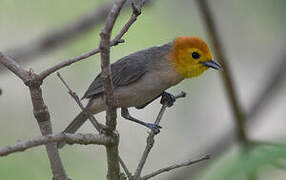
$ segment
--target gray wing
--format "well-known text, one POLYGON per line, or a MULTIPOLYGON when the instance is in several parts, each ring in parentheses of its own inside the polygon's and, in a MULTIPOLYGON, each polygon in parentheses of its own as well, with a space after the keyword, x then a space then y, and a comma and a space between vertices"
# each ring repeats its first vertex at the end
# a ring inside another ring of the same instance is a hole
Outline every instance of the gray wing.
MULTIPOLYGON (((119 87, 128 85, 135 82, 141 78, 144 74, 156 64, 157 60, 161 59, 171 50, 172 46, 172 42, 167 44, 139 51, 122 58, 111 65, 112 78, 114 90, 119 87)), ((89 98, 98 96, 103 94, 103 87, 100 76, 101 76, 101 72, 91 84, 87 90, 82 98, 89 98)))
MULTIPOLYGON (((142 77, 147 71, 148 61, 147 62, 142 59, 138 59, 138 57, 133 55, 131 55, 123 58, 111 65, 112 78, 114 89, 121 86, 125 86, 130 84, 136 81, 142 77)), ((91 84, 88 89, 85 93, 83 97, 84 98, 90 98, 95 96, 100 95, 103 93, 103 87, 100 76, 102 76, 100 72, 91 84)))

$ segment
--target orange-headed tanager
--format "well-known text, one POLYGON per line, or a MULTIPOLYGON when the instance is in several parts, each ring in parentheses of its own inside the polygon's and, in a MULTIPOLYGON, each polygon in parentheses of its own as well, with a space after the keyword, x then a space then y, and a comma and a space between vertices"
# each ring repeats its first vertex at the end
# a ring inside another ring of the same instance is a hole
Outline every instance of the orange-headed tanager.
MULTIPOLYGON (((210 68, 221 70, 221 65, 214 61, 212 54, 206 42, 199 38, 190 36, 185 36, 183 37, 178 37, 174 40, 166 44, 139 51, 124 57, 120 59, 111 65, 112 79, 114 90, 115 103, 116 107, 121 108, 122 117, 141 124, 158 133, 160 126, 153 124, 140 121, 130 116, 127 108, 131 107, 142 108, 160 96, 169 96, 171 100, 175 98, 168 93, 165 92, 165 90, 179 83, 185 79, 199 76, 206 70, 210 68)), ((106 107, 103 97, 103 87, 100 76, 102 74, 98 74, 85 93, 83 98, 90 99, 86 107, 88 110, 94 114, 105 111, 106 107)), ((64 131, 64 133, 75 133, 89 117, 82 111, 69 125, 64 131)))

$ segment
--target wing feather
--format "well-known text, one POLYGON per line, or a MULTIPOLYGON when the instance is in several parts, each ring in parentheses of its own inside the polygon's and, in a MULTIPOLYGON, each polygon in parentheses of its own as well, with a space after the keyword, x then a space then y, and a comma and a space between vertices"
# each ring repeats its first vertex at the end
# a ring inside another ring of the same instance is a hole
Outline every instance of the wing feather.
MULTIPOLYGON (((112 64, 111 65, 112 78, 114 89, 122 86, 126 86, 135 82, 139 80, 148 70, 152 68, 157 61, 163 58, 171 51, 172 47, 172 42, 161 46, 154 47, 137 52, 124 57, 112 64)), ((100 76, 102 76, 100 72, 91 84, 88 89, 85 93, 82 99, 85 98, 89 98, 98 96, 102 95, 103 91, 103 87, 100 76)))
MULTIPOLYGON (((125 86, 135 82, 139 79, 145 74, 147 70, 148 62, 145 62, 139 59, 137 59, 133 56, 128 56, 124 58, 123 58, 111 65, 112 78, 114 89, 115 89, 121 86, 125 86)), ((94 96, 101 95, 103 92, 103 86, 100 78, 101 74, 102 73, 100 73, 91 84, 86 92, 83 97, 84 98, 90 98, 94 96)))

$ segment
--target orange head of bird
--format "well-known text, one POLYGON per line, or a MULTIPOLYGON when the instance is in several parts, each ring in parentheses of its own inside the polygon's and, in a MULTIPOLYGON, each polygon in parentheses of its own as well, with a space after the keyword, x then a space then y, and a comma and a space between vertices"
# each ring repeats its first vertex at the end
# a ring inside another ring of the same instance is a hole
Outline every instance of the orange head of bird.
POLYGON ((218 70, 222 70, 222 68, 220 64, 215 61, 214 60, 210 50, 206 42, 203 40, 199 38, 190 36, 185 36, 183 37, 177 37, 174 41, 173 50, 171 54, 171 58, 176 69, 180 74, 186 78, 195 77, 200 75, 206 70, 210 68, 216 69, 218 70))

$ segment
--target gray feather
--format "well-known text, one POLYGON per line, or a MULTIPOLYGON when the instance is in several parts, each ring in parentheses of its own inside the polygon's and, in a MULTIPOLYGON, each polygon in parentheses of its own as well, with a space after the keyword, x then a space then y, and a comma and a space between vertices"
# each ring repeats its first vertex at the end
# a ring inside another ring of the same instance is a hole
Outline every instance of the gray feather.
MULTIPOLYGON (((164 45, 147 49, 131 54, 120 59, 111 65, 112 78, 114 90, 118 87, 125 86, 135 82, 141 78, 150 68, 152 68, 153 63, 159 63, 155 60, 160 60, 164 56, 166 56, 166 52, 170 52, 172 47, 172 42, 164 45)), ((87 90, 82 98, 89 98, 98 96, 102 95, 103 91, 103 87, 100 76, 101 76, 101 73, 96 77, 87 90)))

